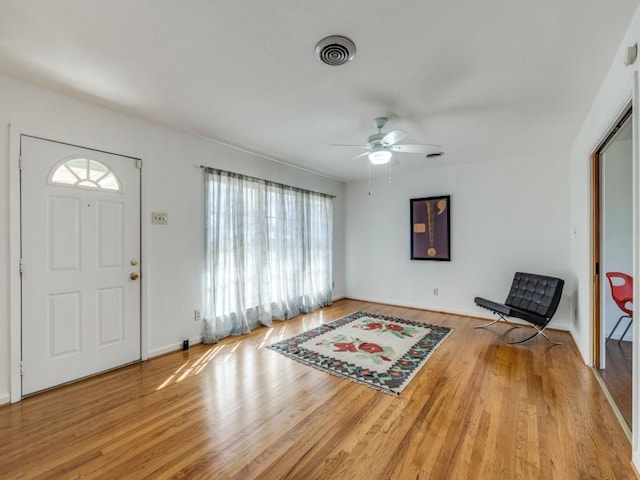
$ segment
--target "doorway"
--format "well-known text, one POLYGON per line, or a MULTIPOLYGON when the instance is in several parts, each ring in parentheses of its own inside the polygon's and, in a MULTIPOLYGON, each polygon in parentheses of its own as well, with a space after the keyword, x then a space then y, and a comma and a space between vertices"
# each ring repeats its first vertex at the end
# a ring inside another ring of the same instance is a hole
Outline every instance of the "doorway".
POLYGON ((633 155, 631 110, 629 109, 616 125, 593 157, 594 191, 594 352, 595 366, 615 404, 630 430, 632 423, 632 381, 633 323, 629 313, 630 304, 621 293, 627 285, 632 292, 633 252, 633 204, 632 163, 633 155))
POLYGON ((139 360, 141 356, 140 273, 140 163, 137 159, 29 136, 20 135, 21 269, 21 333, 22 396, 27 395, 139 360))

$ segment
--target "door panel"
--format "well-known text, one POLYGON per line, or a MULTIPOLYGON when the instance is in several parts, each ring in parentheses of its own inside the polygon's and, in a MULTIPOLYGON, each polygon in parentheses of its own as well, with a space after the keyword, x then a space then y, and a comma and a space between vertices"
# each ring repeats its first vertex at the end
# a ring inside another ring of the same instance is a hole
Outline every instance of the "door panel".
POLYGON ((48 299, 47 324, 48 330, 45 335, 49 337, 51 357, 57 357, 81 352, 80 341, 80 292, 68 292, 68 293, 48 295, 48 299))
POLYGON ((98 346, 103 346, 118 342, 124 341, 124 328, 125 324, 124 305, 124 290, 120 287, 114 288, 107 288, 98 290, 97 303, 99 333, 98 346))
POLYGON ((71 198, 51 195, 48 204, 49 222, 47 243, 50 247, 49 264, 50 271, 80 271, 80 265, 80 202, 78 198, 71 198))
POLYGON ((124 211, 123 204, 114 202, 98 202, 98 218, 97 222, 98 230, 98 266, 100 269, 111 268, 123 268, 124 264, 124 211))
POLYGON ((140 172, 135 159, 24 136, 21 140, 21 198, 23 271, 22 276, 22 391, 24 395, 110 369, 140 359, 140 281, 129 278, 132 272, 139 273, 139 265, 131 266, 131 259, 140 259, 140 172))

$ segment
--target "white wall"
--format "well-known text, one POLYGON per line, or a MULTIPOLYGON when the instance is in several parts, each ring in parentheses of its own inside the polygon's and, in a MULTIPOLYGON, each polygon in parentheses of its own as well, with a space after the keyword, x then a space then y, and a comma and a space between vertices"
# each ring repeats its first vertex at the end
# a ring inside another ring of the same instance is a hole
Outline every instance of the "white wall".
MULTIPOLYGON (((591 200, 591 174, 590 157, 597 149, 620 116, 628 107, 633 93, 633 75, 637 68, 637 64, 631 67, 625 67, 623 63, 623 51, 627 45, 633 44, 640 35, 640 17, 637 10, 629 30, 614 59, 612 65, 600 90, 571 149, 570 160, 571 195, 571 267, 576 280, 577 289, 575 322, 572 326, 572 332, 585 361, 589 365, 593 364, 591 345, 591 321, 592 317, 591 294, 591 200)), ((634 162, 637 154, 634 148, 634 162)), ((635 124, 634 131, 639 127, 635 124)))
POLYGON ((385 179, 376 179, 373 196, 368 196, 368 182, 348 183, 346 195, 346 292, 349 297, 487 317, 491 313, 474 305, 473 298, 479 296, 504 302, 516 270, 562 277, 566 282, 563 299, 551 326, 568 330, 571 321, 569 305, 575 288, 569 272, 569 233, 568 151, 563 151, 492 162, 428 169, 394 178, 390 186, 385 179), (451 194, 451 262, 410 260, 410 198, 451 194), (439 295, 432 294, 434 287, 438 289, 439 295))
POLYGON ((142 265, 147 292, 148 344, 151 355, 177 348, 182 338, 199 339, 201 325, 193 321, 193 310, 201 307, 204 238, 203 227, 203 174, 199 166, 204 164, 338 196, 334 203, 334 297, 343 297, 344 290, 344 184, 223 146, 217 143, 159 126, 80 101, 4 76, 0 77, 0 190, 0 224, 5 225, 0 234, 0 403, 8 402, 10 389, 9 344, 9 266, 10 262, 9 241, 9 185, 10 179, 9 122, 23 132, 143 159, 143 222, 147 223, 142 265), (150 225, 150 211, 169 212, 168 226, 150 225))
MULTIPOLYGON (((637 84, 638 61, 631 67, 625 67, 623 61, 627 47, 640 41, 640 9, 636 11, 599 91, 572 146, 570 156, 571 200, 571 269, 576 281, 577 291, 575 306, 576 311, 575 320, 572 326, 572 332, 582 355, 588 365, 593 365, 591 346, 592 336, 591 257, 591 219, 590 158, 633 98, 633 120, 634 124, 633 139, 633 236, 635 240, 633 247, 633 275, 636 279, 640 270, 639 260, 638 197, 638 130, 639 126, 637 84)), ((640 328, 634 330, 633 381, 633 392, 632 459, 635 467, 640 470, 640 421, 638 370, 638 344, 640 328)), ((636 281, 634 296, 638 298, 639 287, 636 281)))
MULTIPOLYGON (((632 255, 633 251, 632 172, 632 139, 613 140, 601 155, 602 169, 601 179, 602 239, 601 271, 603 275, 601 283, 601 298, 603 306, 601 317, 604 321, 605 338, 609 336, 621 315, 625 315, 613 300, 609 283, 604 274, 608 272, 616 271, 630 274, 633 270, 633 262, 632 255)), ((618 340, 630 321, 626 319, 619 324, 613 339, 618 340)), ((629 329, 623 340, 632 341, 632 329, 629 329)))

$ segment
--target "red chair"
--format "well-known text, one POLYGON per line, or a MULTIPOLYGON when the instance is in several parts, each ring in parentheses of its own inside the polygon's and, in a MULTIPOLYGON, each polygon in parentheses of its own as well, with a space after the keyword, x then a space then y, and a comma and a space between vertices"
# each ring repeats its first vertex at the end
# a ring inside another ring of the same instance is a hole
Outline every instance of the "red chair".
POLYGON ((613 330, 607 338, 607 342, 614 333, 623 318, 629 318, 630 321, 621 337, 618 341, 618 344, 623 339, 633 322, 633 278, 625 273, 619 272, 607 272, 606 275, 610 283, 612 297, 617 305, 625 314, 620 317, 615 325, 613 330))

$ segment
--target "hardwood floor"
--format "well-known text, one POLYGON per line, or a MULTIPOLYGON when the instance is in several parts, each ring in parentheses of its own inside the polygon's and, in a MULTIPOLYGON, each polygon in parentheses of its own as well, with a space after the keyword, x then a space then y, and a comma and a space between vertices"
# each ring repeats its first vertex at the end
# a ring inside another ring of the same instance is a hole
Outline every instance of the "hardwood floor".
POLYGON ((323 310, 209 346, 199 345, 28 398, 18 404, 0 407, 0 479, 62 479, 85 478, 124 479, 383 479, 634 479, 630 446, 591 370, 584 366, 568 334, 550 331, 549 336, 565 343, 554 347, 541 337, 523 346, 508 346, 503 342, 527 335, 529 328, 511 329, 505 324, 474 330, 481 320, 356 301, 342 300, 323 310), (398 398, 310 368, 263 347, 356 310, 364 310, 449 326, 455 329, 398 398))
POLYGON ((615 340, 610 340, 606 346, 606 369, 599 370, 600 375, 609 392, 626 423, 631 429, 632 423, 632 343, 625 341, 619 343, 615 340))

